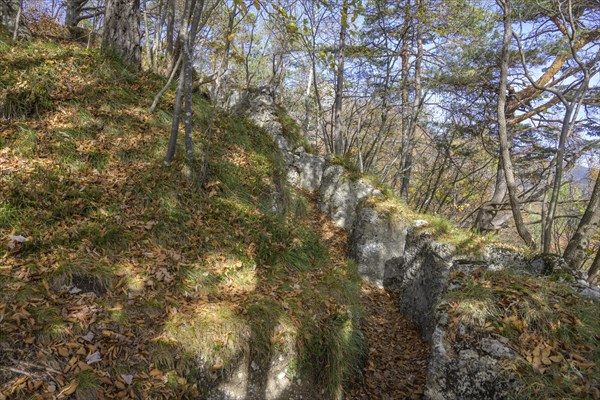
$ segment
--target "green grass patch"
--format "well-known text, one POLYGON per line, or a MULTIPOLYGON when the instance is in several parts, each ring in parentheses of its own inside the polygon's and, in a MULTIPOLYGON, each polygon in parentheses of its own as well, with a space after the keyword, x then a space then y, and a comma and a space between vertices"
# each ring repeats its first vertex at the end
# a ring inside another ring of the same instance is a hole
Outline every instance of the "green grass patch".
POLYGON ((75 392, 76 399, 87 400, 94 400, 98 398, 98 392, 101 388, 101 379, 93 369, 87 369, 78 373, 76 377, 77 388, 75 392))

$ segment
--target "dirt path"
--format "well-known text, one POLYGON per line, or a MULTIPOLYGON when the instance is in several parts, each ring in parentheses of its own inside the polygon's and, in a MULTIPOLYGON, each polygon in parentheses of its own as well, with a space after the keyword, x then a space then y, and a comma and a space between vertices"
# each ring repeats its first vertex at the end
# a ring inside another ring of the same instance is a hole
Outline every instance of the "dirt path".
MULTIPOLYGON (((397 294, 364 283, 362 289, 362 298, 365 308, 365 317, 362 322, 362 328, 367 340, 368 352, 368 361, 361 380, 345 397, 350 400, 374 400, 419 399, 423 398, 429 352, 429 345, 422 340, 414 325, 401 314, 397 305, 397 294)), ((312 197, 315 226, 330 247, 331 255, 340 259, 347 258, 348 236, 344 230, 336 226, 316 209, 316 198, 312 197)))
POLYGON ((366 311, 366 316, 363 321, 362 327, 367 340, 368 352, 368 360, 361 383, 352 389, 346 398, 355 400, 396 399, 421 399, 423 395, 429 351, 428 344, 422 340, 414 325, 401 314, 398 308, 395 294, 364 284, 362 293, 366 311))

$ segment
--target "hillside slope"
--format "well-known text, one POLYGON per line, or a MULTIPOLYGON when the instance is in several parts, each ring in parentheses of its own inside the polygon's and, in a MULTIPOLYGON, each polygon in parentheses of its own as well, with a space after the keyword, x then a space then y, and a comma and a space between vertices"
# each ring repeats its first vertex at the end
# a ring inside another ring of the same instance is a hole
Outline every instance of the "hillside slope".
MULTIPOLYGON (((361 291, 357 266, 347 259, 348 235, 317 211, 314 198, 285 184, 286 163, 271 135, 242 116, 227 113, 198 96, 195 100, 195 143, 198 155, 206 149, 209 128, 214 127, 211 135, 208 185, 199 190, 179 147, 177 160, 169 167, 163 166, 174 94, 168 91, 153 115, 147 108, 165 80, 151 74, 132 75, 119 63, 74 43, 40 40, 8 46, 0 36, 0 310, 0 399, 217 398, 230 394, 248 398, 419 398, 423 393, 428 349, 398 310, 399 296, 381 290, 361 291), (362 385, 348 387, 362 366, 362 385)), ((425 315, 412 305, 406 314, 414 320, 422 317, 439 326, 444 319, 444 345, 431 353, 440 360, 476 350, 489 352, 481 338, 494 337, 515 356, 498 364, 515 384, 510 398, 599 398, 600 390, 598 303, 579 297, 561 271, 544 277, 530 271, 528 261, 497 272, 483 261, 467 266, 454 262, 439 303, 430 305, 444 317, 425 315)), ((359 268, 391 267, 406 258, 398 244, 400 229, 412 239, 453 249, 447 263, 484 251, 492 241, 458 229, 443 218, 416 214, 371 179, 341 167, 345 160, 331 160, 328 171, 337 171, 329 187, 355 189, 368 180, 379 196, 346 202, 338 189, 318 201, 342 201, 329 211, 333 216, 357 203, 384 222, 401 221, 370 233, 343 219, 366 248, 382 241, 397 252, 375 262, 373 256, 357 257, 359 268)), ((443 398, 463 389, 456 382, 469 382, 471 370, 458 366, 437 393, 443 398)), ((292 121, 278 109, 284 135, 299 138, 292 121)), ((416 295, 432 292, 430 282, 417 277, 416 295)), ((433 262, 431 278, 442 275, 433 262)), ((366 215, 353 215, 361 227, 366 215)), ((316 158, 300 151, 295 157, 316 158)))
POLYGON ((331 397, 341 392, 342 383, 352 377, 363 347, 359 333, 358 277, 355 266, 340 253, 333 254, 314 223, 314 212, 309 198, 284 186, 281 156, 269 136, 243 118, 228 115, 199 97, 195 99, 196 147, 203 148, 210 119, 214 117, 208 186, 198 191, 181 155, 170 168, 163 165, 174 93, 167 93, 154 115, 147 111, 153 96, 165 81, 150 74, 132 75, 119 63, 73 43, 36 40, 11 47, 0 43, 0 106, 3 117, 0 128, 0 352, 0 398, 203 398, 242 365, 259 385, 246 391, 269 391, 272 361, 285 354, 285 363, 278 379, 331 397), (272 211, 275 199, 281 211, 272 211))

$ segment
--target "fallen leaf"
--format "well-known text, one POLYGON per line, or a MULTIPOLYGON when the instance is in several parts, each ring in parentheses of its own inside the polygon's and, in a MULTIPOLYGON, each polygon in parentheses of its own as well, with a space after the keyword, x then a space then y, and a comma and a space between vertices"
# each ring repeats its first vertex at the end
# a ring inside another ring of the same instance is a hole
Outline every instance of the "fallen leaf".
POLYGON ((126 384, 131 385, 133 381, 133 375, 130 375, 122 374, 121 377, 126 384))
POLYGON ((64 396, 68 396, 74 393, 77 388, 78 384, 75 380, 73 380, 59 393, 58 397, 61 398, 61 396, 66 397, 64 396))
POLYGON ((86 357, 86 361, 88 365, 102 361, 100 353, 101 352, 97 351, 91 354, 86 357))

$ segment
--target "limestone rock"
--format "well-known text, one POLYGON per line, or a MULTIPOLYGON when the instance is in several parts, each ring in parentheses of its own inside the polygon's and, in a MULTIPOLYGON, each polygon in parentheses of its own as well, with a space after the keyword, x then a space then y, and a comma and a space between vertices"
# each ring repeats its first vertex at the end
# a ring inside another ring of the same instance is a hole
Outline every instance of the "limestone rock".
POLYGON ((552 275, 553 273, 566 272, 570 272, 570 269, 567 264, 565 260, 561 257, 557 255, 551 254, 540 254, 535 256, 529 260, 530 271, 537 275, 552 275))
POLYGON ((401 257, 404 253, 405 241, 407 233, 407 223, 387 214, 383 214, 372 208, 366 207, 358 209, 356 218, 350 239, 350 254, 357 263, 360 275, 381 288, 384 284, 386 262, 392 259, 401 257))
POLYGON ((448 285, 448 278, 452 263, 448 247, 438 244, 426 237, 409 232, 406 239, 405 250, 401 257, 391 259, 386 264, 384 286, 393 290, 399 290, 401 294, 400 309, 421 331, 422 336, 430 340, 436 326, 436 310, 442 295, 448 285))
POLYGON ((578 293, 582 296, 598 301, 600 301, 600 288, 596 287, 589 287, 581 289, 578 293))
POLYGON ((285 400, 318 398, 315 390, 315 386, 313 382, 297 380, 290 373, 290 366, 294 363, 297 356, 294 352, 288 353, 275 352, 271 357, 270 361, 266 361, 251 360, 247 357, 242 357, 236 368, 223 379, 208 396, 209 400, 285 400))
POLYGON ((345 168, 339 165, 329 165, 324 171, 319 192, 319 206, 321 211, 326 215, 338 226, 350 231, 352 228, 356 218, 357 208, 360 202, 370 196, 384 196, 380 191, 362 180, 358 180, 354 181, 347 176, 345 168))
POLYGON ((572 286, 575 291, 581 296, 593 300, 600 301, 600 288, 596 286, 592 285, 584 279, 579 279, 572 283, 571 287, 572 286))
MULTIPOLYGON (((14 32, 19 8, 21 2, 17 0, 0 0, 0 25, 7 29, 8 33, 12 36, 14 32)), ((25 24, 25 18, 21 15, 18 29, 17 36, 21 38, 29 38, 32 36, 30 31, 25 24)))
POLYGON ((499 372, 498 359, 489 355, 483 354, 473 349, 463 349, 454 353, 441 330, 436 330, 433 336, 432 351, 425 393, 425 399, 436 400, 471 400, 508 399, 511 387, 511 380, 499 372))
POLYGON ((489 245, 484 248, 482 260, 486 265, 486 268, 492 270, 501 270, 507 267, 520 268, 526 268, 527 265, 524 254, 507 248, 496 245, 489 245))
POLYGON ((288 180, 293 186, 316 193, 320 188, 324 169, 325 161, 323 157, 306 153, 302 147, 302 151, 295 151, 293 155, 291 155, 288 166, 288 180))

